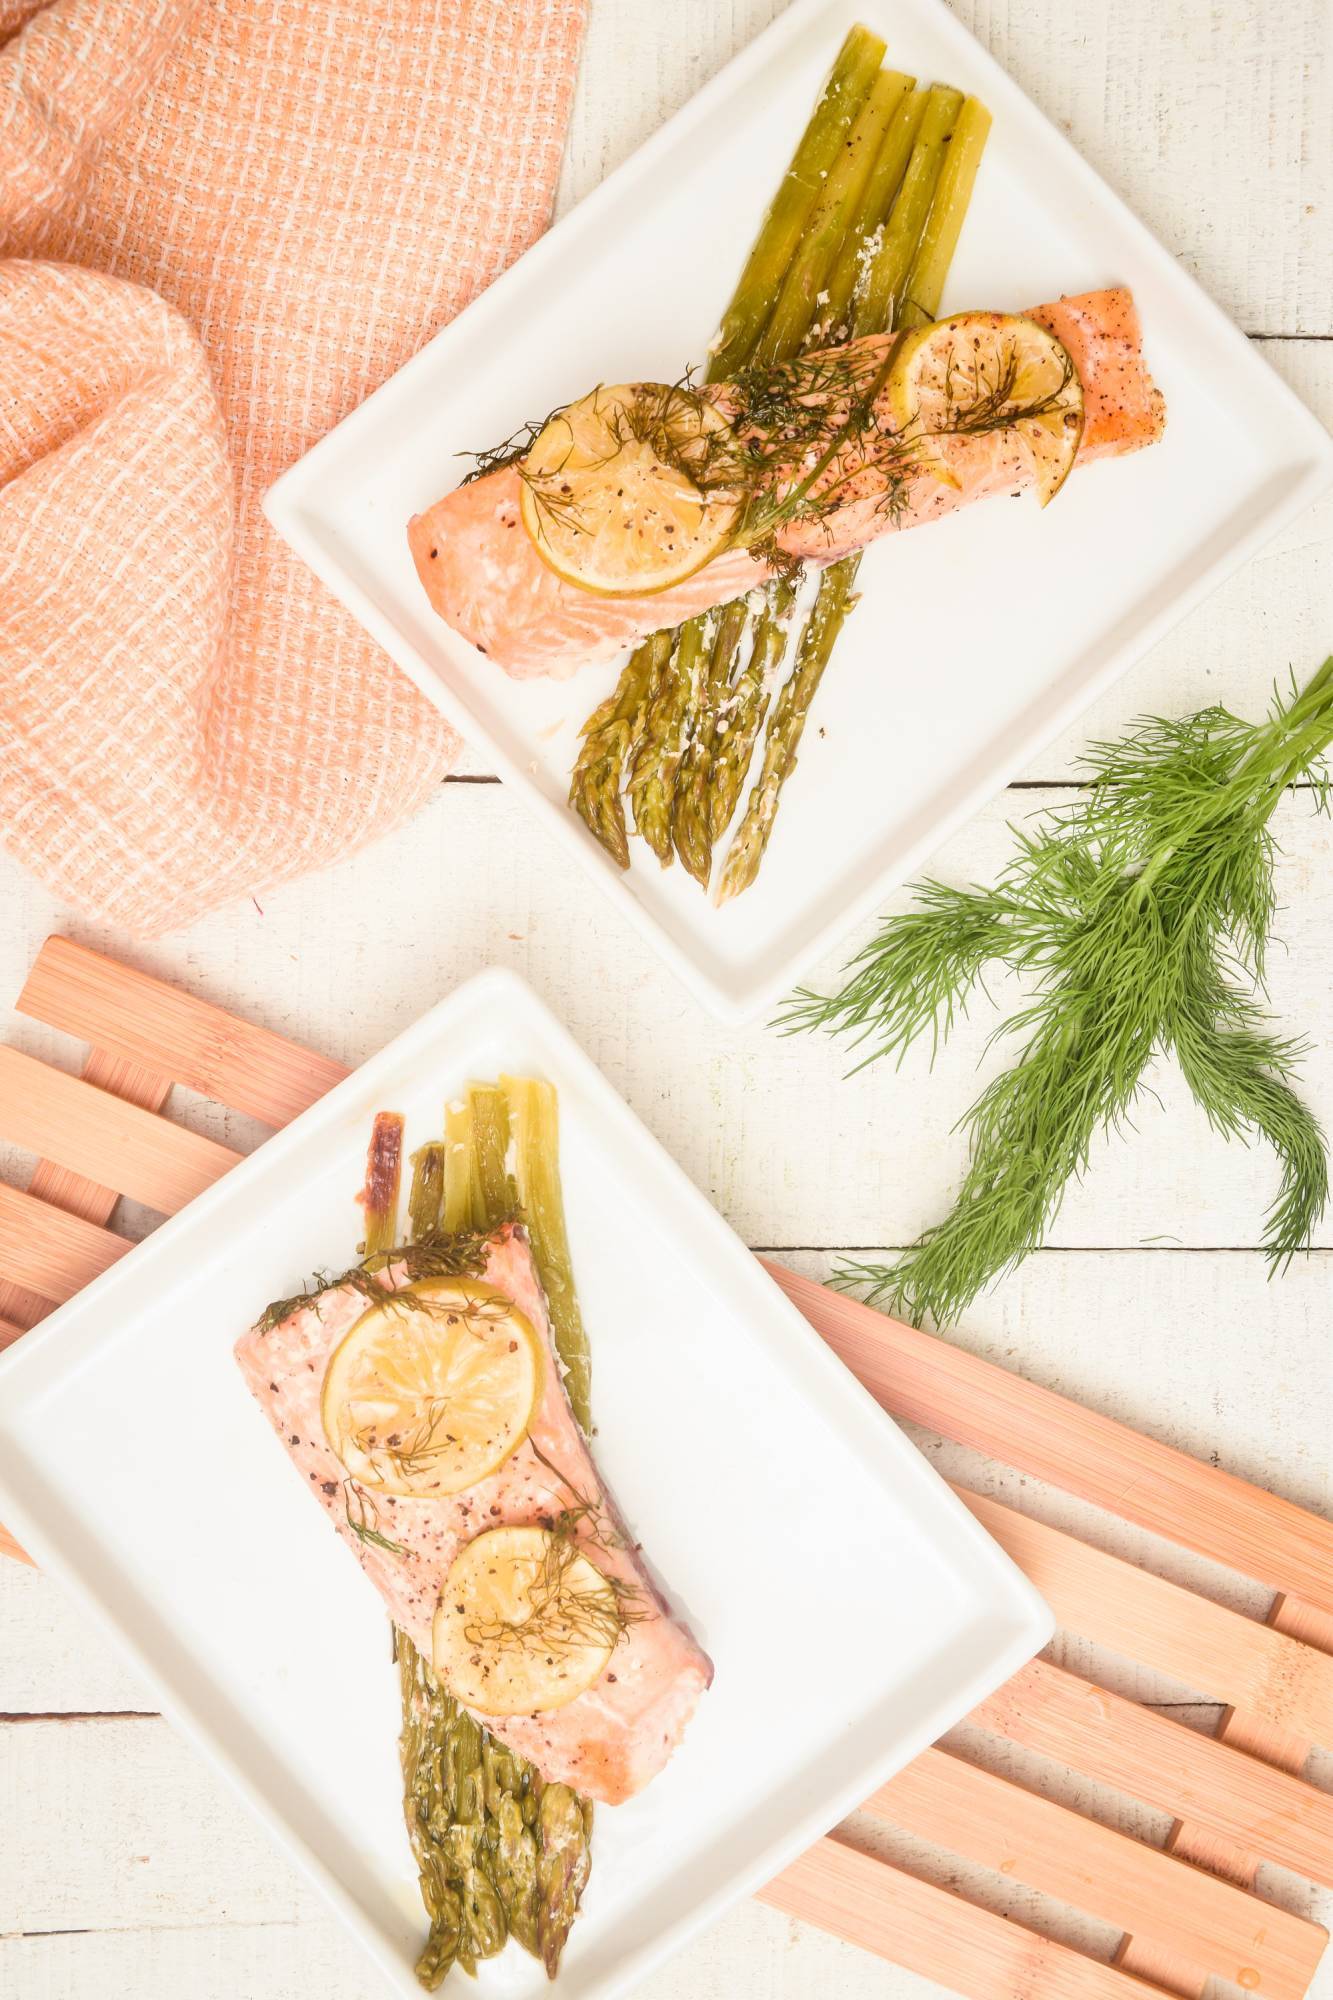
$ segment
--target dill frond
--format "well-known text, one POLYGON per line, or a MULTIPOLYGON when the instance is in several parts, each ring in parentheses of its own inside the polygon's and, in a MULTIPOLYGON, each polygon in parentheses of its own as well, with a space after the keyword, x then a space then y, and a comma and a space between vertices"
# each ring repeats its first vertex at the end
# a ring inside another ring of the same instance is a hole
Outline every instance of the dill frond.
POLYGON ((343 1481, 344 1502, 347 1524, 359 1541, 404 1559, 410 1558, 410 1550, 381 1532, 378 1527, 378 1507, 374 1499, 349 1477, 343 1481))
POLYGON ((547 1540, 541 1569, 528 1589, 526 1610, 521 1618, 473 1617, 463 1628, 465 1638, 474 1645, 547 1654, 564 1654, 589 1645, 615 1647, 630 1625, 652 1615, 651 1608, 641 1603, 636 1587, 598 1570, 596 1585, 584 1584, 575 1572, 580 1552, 574 1519, 561 1516, 547 1540))
POLYGON ((822 1029, 867 1049, 857 1068, 887 1056, 899 1060, 922 1037, 936 1053, 994 965, 1022 975, 1030 996, 995 1033, 1018 1045, 1013 1062, 988 1084, 960 1121, 969 1138, 969 1165, 952 1211, 889 1266, 846 1266, 836 1279, 917 1324, 950 1325, 986 1285, 1038 1248, 1101 1133, 1124 1130, 1154 1055, 1172 1055, 1213 1128, 1227 1138, 1262 1138, 1279 1158, 1280 1185, 1265 1221, 1263 1247, 1274 1273, 1307 1245, 1329 1199, 1326 1136, 1293 1087, 1305 1045, 1276 1033, 1265 1007, 1265 960, 1275 915, 1272 813, 1287 785, 1309 783, 1317 810, 1327 810, 1330 782, 1321 758, 1333 735, 1333 657, 1302 693, 1294 690, 1258 725, 1213 706, 1183 720, 1144 718, 1118 741, 1094 744, 1085 757, 1090 786, 1079 798, 1015 834, 1015 853, 991 889, 921 884, 914 909, 886 920, 831 996, 798 991, 774 1024, 786 1032, 822 1029))
MULTIPOLYGON (((591 461, 580 444, 579 479, 600 466, 609 467, 631 445, 646 447, 656 461, 692 485, 702 500, 725 501, 737 509, 731 540, 789 577, 797 567, 776 542, 777 529, 796 519, 819 525, 871 474, 881 483, 877 509, 893 522, 902 517, 914 482, 935 473, 939 440, 977 438, 1030 421, 1059 405, 1074 370, 1067 355, 1063 379, 1045 395, 1025 400, 1018 394, 1019 358, 1016 345, 1003 346, 992 360, 954 368, 947 382, 941 421, 927 426, 917 417, 898 427, 886 425, 876 405, 893 361, 894 343, 862 341, 805 353, 787 363, 744 371, 727 388, 727 423, 717 424, 718 406, 686 376, 674 383, 639 382, 627 399, 605 409, 605 453, 591 461)), ((531 450, 544 431, 555 431, 573 405, 565 405, 519 429, 500 444, 475 455, 467 480, 512 464, 531 496, 539 533, 558 521, 567 531, 591 530, 580 514, 567 464, 547 439, 540 469, 530 463, 531 450)))
POLYGON ((373 1301, 389 1301, 393 1295, 380 1277, 391 1266, 400 1266, 406 1283, 432 1277, 481 1276, 484 1271, 492 1232, 465 1231, 433 1234, 411 1243, 379 1251, 341 1273, 315 1272, 302 1292, 270 1303, 255 1323, 258 1332, 268 1333, 302 1307, 316 1305, 322 1295, 348 1284, 373 1301))

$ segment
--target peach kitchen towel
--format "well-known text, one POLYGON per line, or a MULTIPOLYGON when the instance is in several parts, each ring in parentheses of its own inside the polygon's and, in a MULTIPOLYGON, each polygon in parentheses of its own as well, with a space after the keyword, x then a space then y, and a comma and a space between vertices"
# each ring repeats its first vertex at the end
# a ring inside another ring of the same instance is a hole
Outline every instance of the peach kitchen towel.
POLYGON ((0 838, 69 904, 145 935, 180 926, 211 906, 337 858, 413 812, 450 765, 458 745, 445 724, 268 527, 257 503, 269 482, 412 354, 537 236, 549 219, 583 25, 581 0, 0 0, 0 838))

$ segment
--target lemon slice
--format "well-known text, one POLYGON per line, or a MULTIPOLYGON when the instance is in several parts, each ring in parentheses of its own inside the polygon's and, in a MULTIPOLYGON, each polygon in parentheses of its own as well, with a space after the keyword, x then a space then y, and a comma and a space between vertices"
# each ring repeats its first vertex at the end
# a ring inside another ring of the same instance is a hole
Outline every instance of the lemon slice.
POLYGON ((533 1327, 509 1299, 472 1280, 441 1279, 411 1287, 371 1306, 348 1332, 329 1359, 322 1388, 321 1414, 327 1441, 351 1476, 366 1487, 403 1496, 434 1497, 457 1493, 498 1469, 525 1436, 537 1403, 542 1377, 540 1348, 533 1327))
POLYGON ((521 465, 521 515, 540 556, 566 580, 586 590, 608 595, 658 593, 696 572, 726 544, 740 508, 741 452, 725 419, 708 399, 682 387, 653 382, 601 387, 547 421, 521 465))
POLYGON ((1073 465, 1084 430, 1083 388, 1066 348, 1053 334, 1029 318, 990 312, 966 312, 911 330, 901 338, 884 387, 896 431, 921 440, 921 458, 937 476, 954 485, 970 444, 979 437, 1001 435, 1012 440, 1031 471, 1042 507, 1058 492, 1073 465))
POLYGON ((433 1665, 450 1691, 469 1708, 488 1715, 526 1714, 563 1707, 601 1679, 623 1628, 623 1617, 613 1585, 569 1539, 536 1526, 505 1526, 481 1534, 463 1548, 450 1568, 433 1622, 433 1665))

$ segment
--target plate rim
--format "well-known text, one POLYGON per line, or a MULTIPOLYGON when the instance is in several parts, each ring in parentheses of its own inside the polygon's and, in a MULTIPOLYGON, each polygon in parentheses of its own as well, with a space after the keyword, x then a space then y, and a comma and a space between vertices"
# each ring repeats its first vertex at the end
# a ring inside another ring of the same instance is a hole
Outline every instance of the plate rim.
MULTIPOLYGON (((1236 362, 1252 371, 1309 454, 1283 497, 1200 569, 1189 584, 1107 651, 1106 659, 1061 700, 1042 708, 1038 720, 977 761, 978 774, 918 837, 808 929, 804 939, 772 965, 772 950, 729 973, 715 971, 632 892, 619 869, 567 806, 548 796, 489 732, 463 693, 441 677, 391 616, 381 610, 346 569, 303 509, 303 494, 336 450, 375 422, 369 411, 382 413, 408 394, 427 357, 467 321, 502 311, 506 300, 560 255, 572 224, 586 231, 624 189, 652 171, 658 156, 760 68, 845 0, 794 0, 794 4, 736 54, 636 149, 413 356, 278 477, 261 499, 270 523, 468 743, 485 752, 498 774, 715 1018, 730 1026, 750 1024, 791 990, 803 971, 835 947, 1038 754, 1229 576, 1333 485, 1333 437, 1190 273, 942 0, 910 0, 981 69, 992 112, 1002 104, 1059 149, 1066 172, 1129 229, 1140 251, 1209 323, 1213 336, 1230 345, 1236 362)), ((447 649, 468 645, 440 620, 447 649)))
MULTIPOLYGON (((127 1286, 140 1300, 155 1268, 181 1238, 212 1230, 217 1211, 244 1200, 264 1155, 268 1173, 317 1142, 323 1128, 418 1041, 429 1043, 447 1028, 448 1019, 489 1001, 492 1014, 505 1005, 536 1026, 589 1098, 597 1137, 613 1155, 623 1149, 625 1134, 688 1205, 692 1230, 703 1231, 708 1265, 723 1255, 761 1313, 786 1329, 786 1348, 800 1347, 803 1367, 821 1372, 831 1395, 878 1423, 901 1472, 937 1509, 930 1535, 948 1525, 960 1553, 965 1544, 985 1562, 991 1602, 977 1609, 1005 1639, 947 1704, 901 1735, 855 1779, 788 1824, 755 1861, 729 1873, 685 1918, 659 1927, 587 1993, 609 1999, 655 1969, 736 1903, 769 1880, 954 1722, 1029 1660, 1054 1635, 1054 1617, 1034 1587, 897 1425, 819 1336, 735 1232, 527 982, 507 968, 493 967, 463 981, 302 1113, 0 1355, 0 1438, 21 1447, 21 1419, 83 1364, 84 1347, 61 1360, 61 1344, 127 1286)), ((117 1618, 113 1603, 66 1546, 67 1529, 44 1526, 40 1503, 52 1495, 51 1482, 36 1469, 35 1506, 12 1484, 0 1459, 0 1507, 30 1553, 66 1588, 153 1690, 165 1718, 206 1758, 320 1893, 397 1991, 414 1991, 367 1910, 251 1774, 251 1767, 205 1715, 207 1703, 178 1690, 170 1669, 157 1666, 150 1644, 117 1618)), ((791 1353, 776 1354, 773 1366, 789 1371, 791 1353)), ((203 1666, 207 1688, 226 1690, 203 1666)))

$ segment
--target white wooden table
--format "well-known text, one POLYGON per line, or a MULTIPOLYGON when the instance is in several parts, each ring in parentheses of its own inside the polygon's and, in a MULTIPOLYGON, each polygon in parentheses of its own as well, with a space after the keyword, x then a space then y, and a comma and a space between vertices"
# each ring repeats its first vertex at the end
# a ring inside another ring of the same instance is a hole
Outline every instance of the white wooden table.
MULTIPOLYGON (((226 912, 150 948, 74 920, 0 855, 0 1003, 8 1003, 46 932, 62 928, 352 1063, 364 1058, 462 977, 497 959, 523 972, 745 1238, 818 1275, 840 1250, 903 1242, 943 1211, 962 1156, 949 1127, 970 1096, 988 1023, 983 1010, 929 1079, 921 1063, 846 1083, 833 1047, 714 1027, 483 768, 468 761, 413 824, 330 873, 226 912)), ((354 1949, 262 1833, 152 1711, 152 1701, 45 1577, 0 1563, 0 1992, 17 2000, 176 2000, 369 2000, 380 1989, 354 1949)), ((1148 1431, 1316 1508, 1327 1508, 1332 1420, 1333 1217, 1316 1253, 1271 1286, 1254 1248, 1275 1177, 1270 1159, 1215 1140, 1169 1071, 1131 1139, 1104 1148, 1043 1253, 974 1308, 957 1339, 1148 1431)), ((1323 0, 955 0, 958 11, 1253 338, 1269 362, 1333 426, 1333 49, 1323 0)), ((1058 798, 1082 735, 1109 732, 1146 707, 1180 713, 1216 698, 1253 714, 1289 664, 1304 677, 1333 645, 1333 505, 1325 505, 1257 558, 936 859, 944 875, 987 875, 1005 849, 1005 821, 1058 798)), ((779 0, 595 0, 561 201, 578 199, 780 9, 779 0)), ((733 1914, 644 1990, 656 2000, 800 2000, 820 1990, 870 2000, 927 1991, 918 1980, 752 1905, 733 1914)), ((1315 1040, 1305 1088, 1333 1130, 1333 821, 1312 817, 1308 793, 1283 807, 1282 938, 1272 977, 1277 1010, 1315 1040)), ((970 1884, 987 1900, 1067 1936, 1072 1919, 994 1878, 970 1884)), ((67 1065, 71 1048, 13 1018, 4 1036, 67 1065)), ((1143 1684, 1111 1681, 1210 1722, 1185 1689, 1143 1684)), ((255 1139, 244 1119, 195 1112, 201 1125, 241 1147, 255 1139)), ((1097 1808, 1148 1834, 1166 1829, 1107 1800, 1097 1808)), ((1275 1878, 1273 1894, 1309 1910, 1303 1890, 1275 1878)), ((1333 1961, 1314 1990, 1333 2000, 1333 1961)))

